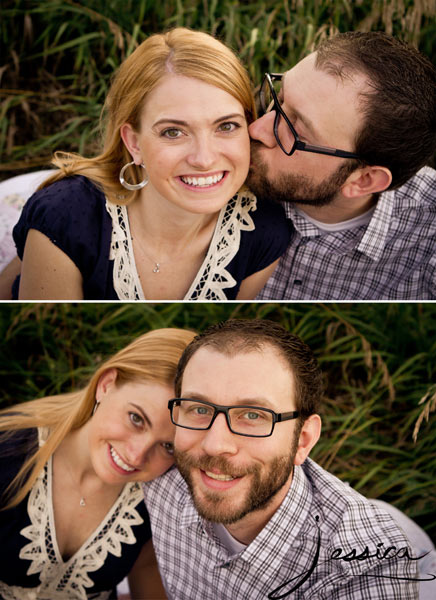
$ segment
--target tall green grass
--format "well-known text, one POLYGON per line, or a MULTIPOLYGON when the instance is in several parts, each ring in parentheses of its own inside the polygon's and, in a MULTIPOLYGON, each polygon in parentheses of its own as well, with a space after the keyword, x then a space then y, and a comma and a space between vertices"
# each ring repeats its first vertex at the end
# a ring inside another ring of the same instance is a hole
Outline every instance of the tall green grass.
POLYGON ((152 328, 173 326, 190 328, 199 331, 209 325, 231 317, 274 319, 303 338, 314 350, 325 375, 325 397, 322 403, 323 434, 312 455, 315 460, 368 497, 380 497, 404 511, 436 538, 436 518, 434 507, 436 492, 436 436, 435 432, 436 386, 436 304, 275 304, 236 303, 208 304, 169 303, 153 304, 78 304, 59 303, 55 304, 0 304, 0 335, 3 342, 0 352, 1 405, 5 406, 39 396, 58 393, 81 385, 103 359, 123 346, 136 336, 152 328))
POLYGON ((57 149, 76 151, 88 155, 95 153, 99 145, 98 116, 109 85, 110 76, 119 65, 149 34, 176 26, 184 26, 209 32, 226 42, 238 53, 247 67, 255 85, 259 83, 264 72, 282 70, 291 66, 309 51, 318 40, 338 31, 357 30, 383 30, 415 44, 436 63, 436 2, 431 0, 259 0, 245 3, 234 0, 166 0, 160 3, 153 0, 2 0, 0 7, 1 48, 0 73, 2 88, 0 92, 0 177, 5 178, 14 174, 48 165, 53 151, 57 149))

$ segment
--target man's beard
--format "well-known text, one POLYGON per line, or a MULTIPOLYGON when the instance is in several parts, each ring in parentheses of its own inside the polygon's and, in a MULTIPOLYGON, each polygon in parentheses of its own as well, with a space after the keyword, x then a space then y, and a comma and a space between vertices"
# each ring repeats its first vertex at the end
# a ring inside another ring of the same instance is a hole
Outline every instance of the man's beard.
MULTIPOLYGON (((251 140, 251 164, 247 179, 247 184, 253 193, 259 198, 265 201, 273 201, 281 203, 294 203, 319 207, 325 206, 331 203, 350 174, 357 168, 356 161, 349 161, 343 164, 327 179, 319 184, 313 183, 312 178, 302 174, 283 173, 277 176, 275 180, 268 179, 268 167, 261 157, 260 149, 263 145, 255 140, 251 140)), ((291 169, 292 157, 289 157, 291 169)))
POLYGON ((267 507, 276 494, 283 488, 293 470, 294 460, 298 445, 299 433, 296 430, 290 454, 272 459, 266 466, 266 472, 262 475, 262 467, 258 464, 242 469, 237 469, 225 458, 220 456, 216 457, 206 455, 197 459, 185 452, 175 451, 175 458, 176 464, 188 486, 195 506, 200 516, 209 521, 224 524, 231 524, 235 523, 250 513, 267 507), (236 477, 247 476, 251 477, 250 487, 245 493, 245 498, 240 504, 241 493, 236 485, 234 492, 216 492, 212 491, 197 493, 191 473, 192 468, 197 468, 207 472, 217 468, 220 472, 236 477))

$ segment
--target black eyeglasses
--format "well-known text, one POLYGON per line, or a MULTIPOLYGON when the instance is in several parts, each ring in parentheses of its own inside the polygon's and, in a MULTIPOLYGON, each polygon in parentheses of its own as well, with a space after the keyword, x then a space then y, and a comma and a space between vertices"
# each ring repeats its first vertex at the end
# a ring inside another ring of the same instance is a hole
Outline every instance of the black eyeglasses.
POLYGON ((280 105, 274 86, 275 82, 281 82, 283 74, 279 73, 266 73, 262 83, 259 95, 261 110, 265 113, 275 110, 274 129, 274 135, 279 146, 286 155, 290 156, 297 150, 346 158, 360 159, 359 155, 346 151, 329 147, 311 145, 300 140, 299 136, 294 127, 280 105), (284 117, 283 118, 288 127, 286 128, 281 127, 279 132, 280 117, 284 117))
POLYGON ((210 429, 218 414, 223 413, 226 417, 227 424, 231 432, 235 434, 250 437, 268 437, 272 435, 276 423, 298 418, 300 412, 296 411, 277 413, 269 409, 255 406, 220 406, 209 402, 180 398, 169 400, 168 407, 171 414, 172 423, 180 427, 196 430, 206 430, 210 429))

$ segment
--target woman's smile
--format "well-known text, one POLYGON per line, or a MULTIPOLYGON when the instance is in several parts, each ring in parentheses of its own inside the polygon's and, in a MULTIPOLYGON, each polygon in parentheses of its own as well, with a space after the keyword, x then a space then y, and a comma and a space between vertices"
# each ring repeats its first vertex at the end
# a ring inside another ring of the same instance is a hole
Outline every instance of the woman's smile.
POLYGON ((109 453, 112 465, 116 468, 117 471, 120 471, 124 474, 130 474, 138 469, 125 463, 121 457, 112 446, 108 443, 109 453))
POLYGON ((205 190, 214 189, 218 187, 228 174, 228 171, 222 171, 217 173, 212 174, 192 175, 182 175, 178 178, 184 186, 193 191, 201 191, 205 190))

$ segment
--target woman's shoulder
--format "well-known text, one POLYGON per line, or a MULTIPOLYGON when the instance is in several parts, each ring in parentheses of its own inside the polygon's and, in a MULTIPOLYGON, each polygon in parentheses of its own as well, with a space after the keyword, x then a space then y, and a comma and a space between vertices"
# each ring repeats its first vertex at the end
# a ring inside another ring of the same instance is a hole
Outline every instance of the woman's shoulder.
POLYGON ((263 239, 270 245, 286 246, 289 240, 291 233, 290 225, 286 217, 285 211, 282 205, 276 202, 258 199, 248 188, 244 188, 234 197, 235 203, 235 207, 240 213, 239 220, 243 222, 245 226, 241 228, 252 233, 247 238, 244 243, 249 241, 253 244, 262 243, 263 239))
POLYGON ((22 258, 28 231, 32 229, 36 229, 47 237, 64 252, 77 263, 83 254, 86 262, 90 260, 89 254, 97 256, 101 251, 101 242, 110 236, 111 220, 106 208, 106 202, 104 194, 95 184, 85 177, 81 175, 63 178, 34 193, 27 202, 13 231, 13 235, 19 257, 22 258))
POLYGON ((3 493, 9 484, 18 472, 28 456, 38 448, 38 432, 35 427, 30 429, 24 429, 11 432, 0 432, 0 498, 3 493))
POLYGON ((51 184, 35 192, 28 200, 22 212, 30 217, 33 213, 45 211, 60 216, 67 210, 71 217, 71 211, 84 215, 95 210, 103 210, 105 203, 105 197, 102 191, 90 180, 84 176, 80 175, 74 175, 76 176, 66 177, 51 184))
POLYGON ((262 221, 269 223, 275 224, 287 230, 290 229, 284 208, 280 203, 275 202, 272 200, 267 200, 256 198, 256 211, 252 214, 257 224, 262 221))

